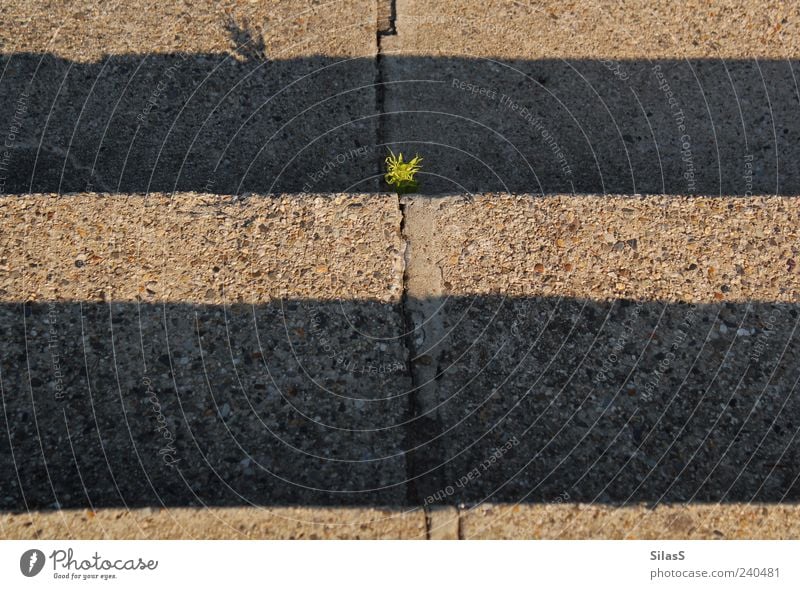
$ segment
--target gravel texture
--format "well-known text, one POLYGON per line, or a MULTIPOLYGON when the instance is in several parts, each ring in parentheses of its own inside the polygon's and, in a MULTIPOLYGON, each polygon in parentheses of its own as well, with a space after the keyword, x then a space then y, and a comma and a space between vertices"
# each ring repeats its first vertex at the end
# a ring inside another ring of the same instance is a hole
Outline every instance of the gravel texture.
POLYGON ((800 199, 773 197, 730 198, 698 197, 590 195, 578 197, 484 194, 471 198, 435 199, 435 225, 427 248, 438 253, 437 260, 445 295, 488 295, 562 297, 599 301, 621 299, 692 303, 798 302, 800 298, 800 275, 797 264, 800 253, 800 199))
POLYGON ((175 2, 157 2, 150 0, 138 0, 134 3, 82 0, 65 4, 34 0, 9 0, 1 8, 3 53, 47 53, 76 62, 96 62, 112 55, 139 54, 175 54, 180 52, 226 54, 236 57, 247 53, 271 59, 318 55, 344 58, 374 53, 376 11, 374 2, 367 0, 340 0, 334 3, 303 3, 290 0, 269 0, 254 2, 242 0, 175 2))
POLYGON ((3 253, 0 262, 0 302, 49 301, 96 301, 203 304, 266 303, 288 298, 327 301, 361 300, 395 304, 401 299, 404 244, 400 235, 401 215, 393 196, 310 194, 301 199, 293 195, 247 198, 183 193, 150 195, 29 195, 5 200, 0 211, 0 247, 3 253))
POLYGON ((711 3, 699 0, 687 0, 678 5, 668 0, 622 0, 618 2, 590 2, 547 0, 534 3, 487 0, 477 9, 473 0, 451 0, 436 2, 417 0, 397 0, 398 32, 408 52, 425 55, 461 55, 486 57, 536 59, 604 59, 715 58, 736 59, 769 58, 782 59, 800 57, 800 7, 778 0, 769 0, 755 4, 744 0, 721 0, 711 3))
POLYGON ((365 0, 338 2, 50 3, 13 0, 0 7, 0 86, 6 107, 1 113, 0 205, 0 394, 0 536, 23 538, 456 538, 796 538, 800 469, 798 382, 800 120, 796 115, 799 8, 782 2, 691 2, 545 3, 397 0, 395 23, 385 5, 365 0), (422 197, 399 199, 379 192, 380 165, 387 148, 423 154, 422 197))
POLYGON ((8 106, 0 114, 0 126, 4 137, 14 128, 1 193, 91 192, 130 193, 190 191, 226 194, 301 192, 375 191, 375 177, 375 2, 358 0, 309 7, 287 2, 116 3, 79 2, 53 6, 49 3, 9 2, 0 9, 0 46, 2 65, 0 88, 8 106))
POLYGON ((0 537, 23 539, 277 539, 422 539, 426 537, 425 514, 420 510, 411 511, 395 509, 367 508, 276 507, 264 508, 207 508, 203 509, 181 508, 162 509, 148 507, 139 509, 64 510, 57 512, 33 512, 22 514, 0 514, 0 537))
POLYGON ((471 199, 417 199, 424 210, 427 257, 418 255, 410 264, 427 263, 428 292, 437 294, 419 306, 413 363, 424 365, 427 380, 414 382, 425 394, 423 414, 429 426, 418 432, 428 456, 429 473, 418 482, 420 500, 435 505, 486 501, 638 503, 682 502, 795 501, 800 493, 798 463, 798 327, 797 216, 797 199, 756 197, 749 199, 649 197, 545 197, 485 195, 471 199))
POLYGON ((544 2, 529 6, 522 2, 490 2, 477 11, 472 1, 436 2, 398 1, 397 35, 382 41, 384 79, 394 82, 385 88, 385 137, 395 151, 420 152, 426 159, 421 191, 431 194, 498 191, 556 193, 714 195, 799 194, 800 126, 796 116, 799 8, 782 2, 762 3, 731 2, 713 3, 627 2, 612 3, 544 2))
POLYGON ((651 510, 643 506, 616 508, 598 505, 555 504, 551 505, 483 505, 461 515, 462 537, 468 539, 633 539, 647 540, 716 539, 796 539, 800 534, 798 523, 798 507, 794 505, 663 505, 651 510))
POLYGON ((0 505, 3 509, 159 505, 401 504, 405 498, 406 469, 403 454, 408 384, 398 302, 403 264, 396 199, 345 195, 314 196, 307 198, 253 198, 243 203, 220 197, 184 194, 178 197, 32 196, 6 201, 0 220, 4 269, 0 310, 5 342, 0 354, 4 394, 2 472, 23 474, 6 477, 0 485, 0 505))

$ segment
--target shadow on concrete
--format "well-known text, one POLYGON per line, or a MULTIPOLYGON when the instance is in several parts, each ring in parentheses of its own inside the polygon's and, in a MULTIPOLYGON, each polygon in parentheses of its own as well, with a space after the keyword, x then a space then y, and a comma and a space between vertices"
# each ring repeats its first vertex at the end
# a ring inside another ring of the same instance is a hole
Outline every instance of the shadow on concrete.
POLYGON ((798 305, 764 303, 695 305, 621 300, 607 303, 555 298, 452 297, 438 301, 445 339, 436 346, 414 334, 419 356, 407 358, 401 308, 373 302, 284 301, 269 305, 208 306, 183 304, 89 303, 9 304, 0 305, 2 409, 0 416, 0 509, 161 505, 378 505, 493 501, 669 502, 797 501, 800 496, 800 426, 798 305), (414 415, 420 384, 409 368, 437 362, 432 409, 414 415))
POLYGON ((422 193, 505 191, 540 193, 800 194, 800 103, 793 61, 719 60, 676 60, 608 62, 593 60, 509 60, 384 56, 381 62, 384 89, 382 113, 375 100, 376 62, 371 57, 342 60, 321 56, 292 60, 266 60, 262 42, 232 24, 231 36, 245 48, 235 54, 140 55, 112 56, 100 63, 75 63, 45 54, 7 54, 2 57, 2 94, 6 99, 0 118, 0 131, 8 141, 2 162, 5 193, 106 191, 127 193, 194 191, 225 194, 289 192, 372 192, 380 190, 381 161, 388 147, 425 156, 422 193))

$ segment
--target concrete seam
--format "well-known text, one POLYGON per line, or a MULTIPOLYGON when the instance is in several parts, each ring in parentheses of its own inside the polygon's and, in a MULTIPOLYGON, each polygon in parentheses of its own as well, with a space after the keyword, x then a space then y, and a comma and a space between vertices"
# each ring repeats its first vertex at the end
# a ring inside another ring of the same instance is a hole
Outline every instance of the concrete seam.
MULTIPOLYGON (((407 225, 410 203, 397 195, 396 201, 400 217, 400 233, 403 244, 403 265, 402 288, 399 308, 402 328, 405 334, 404 341, 406 356, 406 370, 410 377, 412 390, 409 396, 406 419, 408 423, 406 427, 405 443, 409 450, 418 447, 418 435, 416 421, 420 412, 418 394, 419 378, 413 361, 415 354, 414 333, 414 321, 409 303, 409 270, 412 253, 407 225)), ((386 142, 383 117, 385 110, 384 57, 383 36, 397 36, 396 19, 396 0, 377 0, 376 40, 377 44, 376 63, 376 111, 378 115, 378 121, 376 125, 376 146, 383 146, 386 142)), ((407 452, 406 457, 406 501, 411 506, 420 506, 421 500, 417 484, 417 477, 420 469, 414 452, 407 452)), ((425 539, 431 539, 431 514, 423 507, 425 519, 425 539)), ((378 167, 382 168, 384 156, 380 150, 376 150, 378 154, 378 167)))
POLYGON ((395 25, 396 17, 396 0, 377 0, 377 28, 378 36, 395 35, 397 34, 395 25))
MULTIPOLYGON (((407 368, 411 377, 411 393, 409 397, 409 416, 407 444, 410 451, 407 455, 408 501, 413 504, 424 505, 432 525, 437 525, 431 513, 427 498, 444 487, 443 475, 444 449, 441 441, 431 434, 444 430, 436 403, 439 375, 440 343, 444 337, 444 331, 438 307, 442 291, 441 269, 437 258, 435 213, 440 205, 428 197, 417 195, 399 198, 402 223, 401 233, 405 245, 402 301, 401 305, 405 330, 405 345, 408 356, 407 368)), ((432 526, 428 532, 429 537, 441 536, 432 526)))
MULTIPOLYGON (((414 321, 409 303, 409 276, 410 258, 412 254, 407 225, 408 219, 408 207, 412 206, 410 202, 406 202, 398 196, 398 205, 401 212, 401 234, 404 245, 404 258, 403 285, 401 303, 402 323, 405 335, 406 365, 411 381, 410 385, 412 390, 409 396, 406 443, 409 450, 418 446, 418 434, 416 424, 420 411, 418 393, 420 384, 414 361, 415 354, 414 333, 414 321)), ((421 499, 417 485, 418 467, 414 452, 406 454, 407 502, 412 505, 420 505, 421 499)), ((427 509, 425 509, 426 537, 430 540, 431 519, 427 509)))

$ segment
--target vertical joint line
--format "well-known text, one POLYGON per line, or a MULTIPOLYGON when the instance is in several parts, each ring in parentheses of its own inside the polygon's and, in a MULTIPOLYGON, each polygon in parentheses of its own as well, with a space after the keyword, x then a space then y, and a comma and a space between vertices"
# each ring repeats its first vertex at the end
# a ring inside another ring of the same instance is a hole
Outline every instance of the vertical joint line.
MULTIPOLYGON (((407 224, 408 220, 408 207, 413 205, 409 202, 405 202, 398 194, 397 201, 401 216, 400 232, 404 243, 404 267, 402 279, 402 292, 400 305, 401 323, 405 336, 404 346, 407 354, 406 361, 406 370, 410 377, 411 392, 408 396, 408 416, 406 428, 406 443, 409 450, 406 455, 406 499, 409 505, 420 506, 421 499, 417 483, 417 477, 420 471, 417 462, 417 453, 414 449, 418 446, 419 436, 417 420, 421 412, 419 404, 418 393, 420 385, 420 380, 415 368, 416 346, 414 341, 415 333, 415 326, 409 302, 409 273, 410 257, 412 253, 407 224)), ((426 508, 425 512, 426 536, 430 536, 431 521, 426 508)))
MULTIPOLYGON (((399 306, 401 325, 405 334, 406 362, 406 370, 410 378, 411 391, 407 408, 406 445, 406 500, 409 505, 416 507, 422 505, 416 478, 420 470, 413 448, 417 447, 419 435, 415 421, 420 412, 418 395, 416 391, 419 385, 419 376, 416 372, 413 360, 415 355, 414 332, 414 323, 409 304, 409 284, 408 271, 411 252, 411 247, 407 224, 409 203, 404 202, 398 194, 397 205, 400 216, 400 232, 404 245, 404 267, 402 279, 402 291, 399 306)), ((384 156, 381 147, 385 146, 387 138, 384 125, 385 102, 384 49, 382 41, 384 37, 397 35, 396 22, 396 0, 377 0, 376 43, 377 47, 376 60, 375 92, 377 120, 376 127, 376 145, 378 149, 378 166, 382 169, 384 156)), ((424 512, 426 532, 426 538, 430 537, 431 522, 429 513, 426 508, 424 512)))
POLYGON ((380 45, 380 37, 390 35, 396 35, 396 0, 377 0, 377 27, 378 41, 380 45))
MULTIPOLYGON (((383 57, 384 51, 382 44, 382 37, 389 35, 396 35, 395 25, 396 11, 395 0, 376 0, 376 60, 375 83, 375 109, 377 114, 376 131, 376 148, 378 169, 382 169, 383 159, 383 151, 379 148, 385 144, 385 135, 383 117, 385 110, 384 65, 383 57)), ((379 193, 381 186, 379 176, 377 189, 379 193)))

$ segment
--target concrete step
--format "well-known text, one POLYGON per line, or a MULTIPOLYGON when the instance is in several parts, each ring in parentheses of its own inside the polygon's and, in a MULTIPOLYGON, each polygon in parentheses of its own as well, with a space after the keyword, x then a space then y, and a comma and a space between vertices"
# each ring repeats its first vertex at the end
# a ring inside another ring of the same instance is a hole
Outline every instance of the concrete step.
POLYGON ((457 511, 454 517, 432 518, 420 510, 365 508, 280 507, 258 508, 164 508, 76 510, 0 514, 0 537, 22 539, 375 539, 420 539, 439 537, 443 539, 730 539, 796 539, 800 533, 796 505, 751 505, 747 504, 691 505, 661 505, 654 509, 643 506, 616 507, 565 502, 540 505, 487 504, 457 511), (430 526, 436 520, 439 528, 430 526))
POLYGON ((337 508, 310 506, 306 507, 161 508, 76 510, 33 512, 18 514, 0 513, 0 538, 58 539, 347 539, 424 539, 426 535, 425 513, 421 510, 409 510, 382 508, 337 508))
POLYGON ((681 5, 660 1, 598 5, 445 2, 351 0, 318 6, 286 1, 174 4, 145 1, 112 7, 85 1, 60 7, 14 0, 0 13, 2 132, 0 231, 0 387, 3 403, 0 446, 0 533, 6 537, 666 537, 794 537, 800 472, 797 439, 798 177, 797 67, 800 9, 779 2, 681 5), (389 149, 424 155, 421 196, 400 200, 381 192, 381 163, 389 149))
POLYGON ((66 197, 41 195, 8 199, 0 210, 3 259, 0 311, 5 343, 2 350, 3 423, 11 429, 4 441, 0 470, 13 475, 3 479, 0 508, 15 509, 61 506, 403 504, 406 496, 403 448, 409 390, 401 315, 395 309, 401 295, 402 251, 399 210, 394 197, 343 195, 250 199, 243 203, 220 197, 182 194, 171 197, 151 194, 145 197, 85 195, 66 197))
POLYGON ((374 0, 348 0, 323 7, 288 1, 193 3, 191 11, 180 5, 167 6, 148 1, 111 7, 88 1, 61 6, 11 1, 0 16, 0 88, 9 106, 0 113, 0 132, 4 139, 12 135, 0 164, 3 180, 1 193, 104 191, 114 193, 193 191, 226 194, 258 192, 368 192, 377 189, 375 153, 376 6, 374 0))
POLYGON ((711 6, 690 3, 678 8, 667 2, 580 3, 544 2, 529 6, 501 1, 484 3, 478 11, 470 0, 437 3, 397 0, 397 35, 381 38, 383 79, 387 81, 384 100, 383 138, 394 151, 418 152, 426 157, 421 191, 431 194, 498 191, 555 193, 688 194, 744 195, 800 193, 797 146, 800 130, 795 114, 797 101, 798 10, 776 2, 763 11, 740 1, 711 6))
POLYGON ((535 193, 800 194, 800 128, 795 113, 798 9, 777 2, 755 9, 741 2, 676 9, 667 3, 586 7, 547 3, 534 7, 495 1, 476 14, 470 2, 397 2, 396 35, 380 36, 380 61, 376 39, 377 2, 353 0, 325 9, 286 2, 236 3, 222 12, 212 3, 201 3, 190 12, 174 7, 120 8, 110 12, 87 2, 54 9, 13 1, 4 13, 2 89, 12 105, 0 115, 0 129, 14 132, 5 168, 4 193, 194 191, 227 194, 248 193, 377 192, 380 162, 389 149, 421 152, 426 157, 422 188, 427 193, 506 191, 535 193))
POLYGON ((467 199, 414 198, 405 205, 405 233, 409 243, 408 304, 417 331, 411 346, 420 411, 431 419, 416 431, 417 441, 436 450, 424 464, 430 474, 418 482, 420 499, 431 504, 492 501, 548 503, 569 496, 570 501, 621 504, 647 502, 787 501, 798 497, 797 362, 800 279, 796 266, 798 247, 798 199, 773 197, 729 198, 569 196, 538 197, 493 194, 467 199))
POLYGON ((0 498, 4 510, 61 507, 299 505, 455 505, 489 501, 545 503, 569 496, 569 501, 619 505, 668 502, 780 502, 797 500, 797 294, 797 200, 793 198, 551 197, 486 195, 476 199, 413 199, 400 207, 395 197, 363 195, 233 199, 216 195, 163 196, 35 195, 7 200, 0 218, 4 272, 0 290, 5 338, 2 354, 6 473, 0 498))
POLYGON ((575 505, 565 501, 548 505, 482 505, 461 515, 461 534, 464 539, 638 539, 660 540, 673 539, 794 539, 798 537, 798 509, 796 505, 719 504, 713 505, 661 505, 654 509, 641 506, 627 507, 613 507, 598 505, 575 505))

